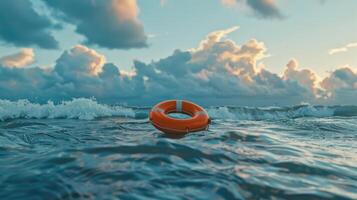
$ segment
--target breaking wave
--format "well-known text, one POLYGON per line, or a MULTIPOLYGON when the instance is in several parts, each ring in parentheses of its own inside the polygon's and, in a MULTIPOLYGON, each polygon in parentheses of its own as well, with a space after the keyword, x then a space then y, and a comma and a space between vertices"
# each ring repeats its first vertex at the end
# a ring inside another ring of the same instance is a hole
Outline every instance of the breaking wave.
MULTIPOLYGON (((20 118, 43 119, 56 119, 60 118, 90 120, 103 117, 121 117, 146 119, 151 108, 134 107, 100 104, 95 99, 79 98, 68 101, 57 104, 50 102, 43 104, 33 103, 27 100, 10 101, 8 100, 0 100, 0 121, 20 118)), ((317 118, 336 116, 357 116, 357 106, 325 106, 297 105, 299 106, 285 107, 237 107, 231 106, 211 107, 207 108, 209 116, 213 119, 246 120, 275 120, 308 117, 319 117, 317 118)))
POLYGON ((265 107, 261 108, 247 107, 221 107, 209 108, 208 112, 211 118, 239 120, 276 120, 297 118, 306 117, 315 117, 319 118, 335 116, 357 116, 357 106, 322 106, 302 105, 297 106, 289 107, 265 107))
POLYGON ((109 117, 116 116, 131 117, 135 117, 135 113, 131 108, 127 108, 122 106, 111 106, 100 104, 93 99, 80 98, 70 101, 65 101, 61 103, 56 105, 52 102, 48 102, 47 104, 40 104, 32 103, 27 100, 10 101, 8 100, 0 100, 0 122, 8 119, 24 118, 46 119, 54 119, 61 118, 76 119, 91 120, 100 117, 109 117))

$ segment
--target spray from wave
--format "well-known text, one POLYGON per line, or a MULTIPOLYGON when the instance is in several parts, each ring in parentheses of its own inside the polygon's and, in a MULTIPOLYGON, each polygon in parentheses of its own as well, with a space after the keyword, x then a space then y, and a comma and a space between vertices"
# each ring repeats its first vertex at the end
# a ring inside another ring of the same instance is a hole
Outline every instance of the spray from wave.
MULTIPOLYGON (((97 118, 108 117, 123 117, 141 119, 146 119, 151 108, 121 106, 115 105, 107 105, 98 103, 95 99, 79 98, 69 101, 65 101, 58 104, 51 102, 44 104, 31 103, 30 101, 26 100, 11 101, 7 100, 0 100, 0 121, 22 118, 29 119, 57 119, 61 118, 68 119, 92 120, 97 118)), ((357 116, 357 106, 325 106, 299 105, 298 106, 286 107, 238 107, 230 106, 210 107, 206 108, 210 117, 214 119, 245 120, 276 120, 297 118, 306 117, 316 117, 318 118, 336 116, 357 116)))

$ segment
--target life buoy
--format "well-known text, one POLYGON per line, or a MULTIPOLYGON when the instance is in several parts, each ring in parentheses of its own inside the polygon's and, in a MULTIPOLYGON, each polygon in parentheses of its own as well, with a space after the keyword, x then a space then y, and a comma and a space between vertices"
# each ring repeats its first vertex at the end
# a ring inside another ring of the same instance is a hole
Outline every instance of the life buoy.
POLYGON ((164 101, 154 106, 150 112, 149 118, 154 127, 166 133, 177 134, 182 134, 199 131, 207 129, 210 123, 210 119, 206 111, 201 107, 191 102, 182 100, 167 100, 169 101, 164 101), (191 118, 185 119, 180 119, 174 118, 169 116, 170 113, 182 113, 191 116, 191 118))

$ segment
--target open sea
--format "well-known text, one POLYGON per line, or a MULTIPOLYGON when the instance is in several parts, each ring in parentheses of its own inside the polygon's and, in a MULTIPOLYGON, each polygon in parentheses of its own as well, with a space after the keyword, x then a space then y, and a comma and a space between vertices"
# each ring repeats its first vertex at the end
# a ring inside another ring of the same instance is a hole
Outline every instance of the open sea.
POLYGON ((0 100, 0 200, 33 199, 172 199, 290 199, 357 199, 357 106, 321 106, 301 105, 290 107, 234 107, 226 106, 206 108, 212 120, 209 130, 176 137, 164 134, 154 128, 147 119, 150 108, 102 105, 91 99, 76 99, 60 104, 35 104, 25 100, 15 101, 0 100))

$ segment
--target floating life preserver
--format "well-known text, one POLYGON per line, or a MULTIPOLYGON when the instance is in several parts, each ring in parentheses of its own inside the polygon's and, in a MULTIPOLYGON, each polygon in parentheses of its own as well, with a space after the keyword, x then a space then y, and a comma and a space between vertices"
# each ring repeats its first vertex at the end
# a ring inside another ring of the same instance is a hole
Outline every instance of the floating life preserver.
POLYGON ((151 123, 158 129, 166 133, 177 134, 184 134, 186 133, 207 130, 210 123, 210 119, 206 111, 201 107, 191 102, 182 100, 167 100, 169 101, 164 101, 154 106, 151 111, 149 117, 151 123), (185 119, 180 119, 174 118, 169 116, 170 113, 182 113, 191 116, 191 118, 185 119))

